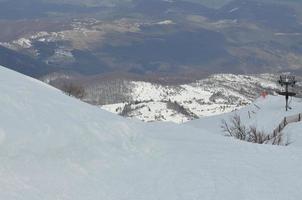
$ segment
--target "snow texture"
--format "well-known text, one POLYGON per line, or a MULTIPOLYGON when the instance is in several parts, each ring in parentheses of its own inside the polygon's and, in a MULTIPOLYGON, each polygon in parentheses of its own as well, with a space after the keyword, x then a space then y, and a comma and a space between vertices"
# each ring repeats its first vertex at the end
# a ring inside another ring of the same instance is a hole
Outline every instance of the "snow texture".
MULTIPOLYGON (((134 120, 125 119, 67 96, 61 92, 45 84, 4 68, 0 68, 1 92, 0 103, 2 108, 0 114, 0 199, 11 200, 113 200, 195 200, 200 199, 223 200, 296 200, 301 199, 302 191, 302 156, 301 124, 291 125, 285 129, 292 134, 293 146, 286 147, 265 145, 257 145, 239 141, 229 137, 224 137, 217 126, 222 118, 227 118, 230 114, 203 119, 180 125, 169 123, 145 123, 134 120)), ((260 99, 256 102, 261 108, 252 120, 259 125, 269 129, 275 126, 283 116, 283 99, 270 96, 267 100, 260 99)), ((302 103, 294 99, 292 107, 296 109, 301 111, 302 103)), ((255 109, 251 106, 239 111, 243 116, 248 109, 255 109)))

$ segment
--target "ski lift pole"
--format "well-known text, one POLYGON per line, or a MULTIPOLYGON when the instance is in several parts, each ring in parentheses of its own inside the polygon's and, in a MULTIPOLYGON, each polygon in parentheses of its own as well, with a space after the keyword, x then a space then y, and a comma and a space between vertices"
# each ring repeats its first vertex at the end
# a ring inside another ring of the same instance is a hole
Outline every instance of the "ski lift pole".
POLYGON ((288 85, 284 86, 286 87, 286 97, 285 95, 286 101, 286 111, 288 111, 288 102, 289 98, 288 89, 288 85))
POLYGON ((279 92, 277 91, 278 94, 284 96, 285 96, 286 103, 285 107, 287 112, 289 107, 288 103, 290 95, 291 97, 296 95, 296 93, 292 92, 289 91, 289 86, 294 87, 296 83, 295 76, 287 75, 281 75, 280 78, 280 80, 278 81, 280 85, 285 87, 285 91, 284 92, 280 91, 279 92))

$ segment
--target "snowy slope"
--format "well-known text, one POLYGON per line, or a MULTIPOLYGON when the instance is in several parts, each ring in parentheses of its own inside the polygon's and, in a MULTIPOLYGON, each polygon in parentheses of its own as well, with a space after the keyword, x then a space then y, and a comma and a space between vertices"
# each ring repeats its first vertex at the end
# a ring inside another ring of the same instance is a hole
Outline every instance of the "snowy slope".
MULTIPOLYGON (((240 108, 250 103, 260 96, 261 92, 267 91, 267 92, 271 93, 278 88, 277 77, 271 74, 255 75, 244 75, 222 74, 218 74, 202 80, 189 84, 174 86, 163 86, 163 85, 146 82, 131 81, 128 85, 130 93, 131 101, 125 103, 119 102, 115 104, 104 105, 102 108, 114 113, 121 114, 127 105, 127 113, 123 116, 134 117, 146 122, 155 121, 170 121, 180 123, 194 119, 198 117, 211 116, 230 112, 240 108), (184 112, 180 112, 179 106, 182 106, 188 113, 184 112), (176 103, 177 105, 169 106, 169 102, 176 103)), ((88 99, 93 99, 92 95, 88 95, 88 99)))
MULTIPOLYGON (((217 130, 205 130, 205 126, 194 128, 203 120, 198 120, 193 124, 179 125, 167 123, 157 123, 145 124, 141 122, 122 118, 64 95, 59 91, 37 81, 0 67, 1 90, 0 101, 2 108, 0 114, 0 199, 13 200, 52 200, 56 199, 65 200, 93 200, 97 199, 108 200, 176 200, 189 200, 204 199, 219 200, 223 199, 230 200, 254 199, 261 200, 297 200, 301 198, 302 192, 302 181, 301 158, 302 146, 282 147, 250 144, 225 137, 217 130)), ((263 102, 262 108, 271 103, 276 105, 268 108, 269 117, 273 120, 275 111, 284 102, 274 99, 263 102)), ((302 129, 300 124, 295 130, 302 129)), ((257 115, 259 121, 262 116, 257 115)))
MULTIPOLYGON (((284 97, 278 96, 269 96, 265 98, 261 97, 259 98, 251 104, 239 110, 221 115, 204 118, 201 120, 197 120, 187 123, 188 125, 193 126, 197 128, 202 128, 209 131, 216 133, 220 133, 221 129, 222 120, 230 121, 231 118, 235 115, 239 115, 244 124, 248 126, 252 126, 256 127, 260 130, 270 133, 280 124, 285 117, 292 116, 302 112, 302 98, 294 98, 290 99, 290 105, 292 109, 286 112, 285 109, 285 101, 284 97)), ((295 143, 297 139, 295 135, 293 138, 289 137, 290 141, 291 142, 295 143)), ((287 132, 287 128, 283 131, 287 132)), ((298 127, 301 124, 297 123, 298 127)), ((288 127, 292 126, 291 123, 288 127)))

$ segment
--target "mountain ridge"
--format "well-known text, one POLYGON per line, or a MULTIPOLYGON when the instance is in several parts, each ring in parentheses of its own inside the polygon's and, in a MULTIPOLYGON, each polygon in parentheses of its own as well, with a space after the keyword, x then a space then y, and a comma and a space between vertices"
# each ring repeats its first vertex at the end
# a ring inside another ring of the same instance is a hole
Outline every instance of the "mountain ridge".
MULTIPOLYGON (((271 94, 275 94, 280 87, 277 82, 279 76, 270 74, 254 75, 246 75, 218 74, 189 84, 165 86, 164 85, 145 82, 133 81, 123 83, 117 88, 124 88, 119 93, 123 93, 125 96, 119 100, 113 97, 115 103, 107 103, 101 107, 107 110, 128 117, 134 117, 147 122, 158 121, 171 121, 179 123, 205 116, 217 115, 233 111, 241 108, 251 103, 263 93, 271 94)), ((86 102, 98 102, 96 101, 106 102, 105 97, 109 97, 108 102, 113 94, 108 93, 105 85, 96 85, 86 90, 87 94, 85 98, 86 102)), ((113 86, 111 90, 115 90, 113 86)), ((299 90, 297 87, 295 91, 299 90)))

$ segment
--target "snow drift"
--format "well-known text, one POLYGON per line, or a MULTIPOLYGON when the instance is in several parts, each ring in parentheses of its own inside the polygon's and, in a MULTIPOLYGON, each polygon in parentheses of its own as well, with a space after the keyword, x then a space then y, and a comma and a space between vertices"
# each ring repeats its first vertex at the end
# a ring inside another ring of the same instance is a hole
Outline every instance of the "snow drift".
MULTIPOLYGON (((175 199, 187 200, 204 199, 218 200, 225 199, 289 200, 300 199, 302 194, 302 172, 301 168, 302 160, 302 143, 287 147, 251 144, 223 136, 219 127, 220 120, 228 116, 226 115, 203 119, 183 125, 168 123, 145 124, 141 122, 122 118, 67 96, 61 92, 47 85, 4 68, 0 68, 0 103, 1 107, 0 118, 0 199, 13 200, 52 200, 56 199, 71 200, 94 200, 98 199, 107 200, 147 200, 160 199, 164 200, 175 199)), ((253 121, 270 128, 279 123, 279 119, 282 114, 274 114, 284 106, 281 98, 272 97, 260 103, 266 114, 255 115, 253 121)), ((302 125, 296 124, 288 127, 295 142, 295 130, 302 130, 302 125)), ((301 107, 302 103, 295 101, 301 107)))

